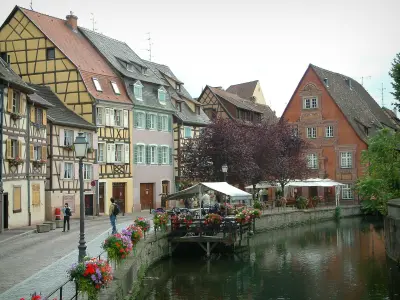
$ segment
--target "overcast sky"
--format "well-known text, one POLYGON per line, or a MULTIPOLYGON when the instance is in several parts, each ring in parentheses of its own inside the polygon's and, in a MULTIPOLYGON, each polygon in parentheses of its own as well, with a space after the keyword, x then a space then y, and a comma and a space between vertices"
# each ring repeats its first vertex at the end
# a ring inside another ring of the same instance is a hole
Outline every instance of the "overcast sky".
MULTIPOLYGON (((388 72, 395 54, 400 51, 400 19, 398 15, 400 0, 337 0, 333 1, 307 0, 147 0, 140 1, 133 0, 32 0, 35 11, 63 18, 71 11, 78 16, 78 25, 92 29, 91 13, 95 18, 97 31, 126 43, 143 58, 149 59, 147 33, 151 32, 153 61, 169 65, 177 77, 183 82, 193 97, 197 97, 205 85, 228 87, 233 84, 259 79, 267 102, 280 116, 309 63, 352 77, 359 82, 364 76, 364 85, 377 102, 381 104, 381 85, 384 84, 384 102, 387 107, 393 100, 388 72)), ((4 21, 15 5, 29 8, 31 0, 1 0, 0 21, 4 21)))

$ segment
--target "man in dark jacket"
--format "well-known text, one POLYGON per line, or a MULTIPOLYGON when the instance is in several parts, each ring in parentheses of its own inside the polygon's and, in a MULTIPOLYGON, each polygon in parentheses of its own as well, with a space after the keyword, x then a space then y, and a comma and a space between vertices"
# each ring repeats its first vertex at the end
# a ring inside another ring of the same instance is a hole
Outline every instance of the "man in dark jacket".
POLYGON ((67 229, 69 232, 70 228, 70 218, 72 214, 71 213, 71 209, 69 207, 68 203, 66 203, 63 212, 64 210, 64 221, 63 232, 65 232, 66 223, 67 225, 67 229))

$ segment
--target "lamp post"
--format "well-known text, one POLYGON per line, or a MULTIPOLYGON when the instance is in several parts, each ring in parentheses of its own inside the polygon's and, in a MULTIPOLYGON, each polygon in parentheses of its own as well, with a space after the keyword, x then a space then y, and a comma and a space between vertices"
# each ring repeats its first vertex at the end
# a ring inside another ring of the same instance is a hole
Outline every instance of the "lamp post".
POLYGON ((84 196, 83 173, 83 160, 87 154, 87 149, 88 143, 85 137, 81 131, 74 141, 75 155, 79 160, 79 174, 80 196, 80 236, 78 248, 79 250, 79 262, 82 262, 86 254, 86 247, 84 225, 85 210, 84 209, 84 196))
POLYGON ((225 162, 222 166, 222 171, 224 175, 224 179, 225 183, 227 181, 227 177, 228 167, 226 163, 225 162))

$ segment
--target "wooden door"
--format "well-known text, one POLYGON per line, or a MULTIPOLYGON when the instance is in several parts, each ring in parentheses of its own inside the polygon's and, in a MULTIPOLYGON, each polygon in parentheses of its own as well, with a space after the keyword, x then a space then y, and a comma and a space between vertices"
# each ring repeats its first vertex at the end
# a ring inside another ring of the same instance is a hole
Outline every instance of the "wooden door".
POLYGON ((85 195, 85 215, 88 215, 93 216, 93 195, 85 195))
POLYGON ((3 220, 4 229, 8 229, 8 221, 9 217, 8 212, 9 212, 8 201, 8 193, 4 193, 6 194, 3 194, 3 220))
POLYGON ((124 215, 126 211, 125 208, 125 200, 126 202, 125 195, 125 183, 113 183, 112 188, 113 189, 112 193, 113 197, 118 205, 119 205, 121 212, 122 215, 124 215))
POLYGON ((106 183, 103 182, 99 183, 99 211, 100 213, 104 213, 105 201, 105 184, 106 183))
POLYGON ((152 183, 141 183, 140 186, 140 201, 142 210, 152 209, 153 207, 153 192, 154 184, 152 183))

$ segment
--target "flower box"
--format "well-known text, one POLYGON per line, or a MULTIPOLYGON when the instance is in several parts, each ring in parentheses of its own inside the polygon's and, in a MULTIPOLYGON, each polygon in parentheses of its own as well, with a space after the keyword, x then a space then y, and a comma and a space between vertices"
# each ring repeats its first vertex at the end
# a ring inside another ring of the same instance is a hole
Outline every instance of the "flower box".
POLYGON ((34 160, 36 161, 32 161, 34 167, 40 167, 45 164, 46 164, 47 160, 34 160))
POLYGON ((16 167, 24 162, 23 161, 21 158, 17 157, 15 158, 8 159, 9 164, 10 166, 14 166, 16 167))
POLYGON ((14 112, 10 113, 10 115, 11 119, 15 120, 13 121, 21 119, 22 117, 19 113, 15 113, 14 112))
POLYGON ((94 148, 90 147, 87 149, 87 153, 88 153, 91 154, 89 153, 94 153, 94 148))
POLYGON ((63 146, 64 149, 68 151, 74 151, 74 145, 67 145, 63 146))

